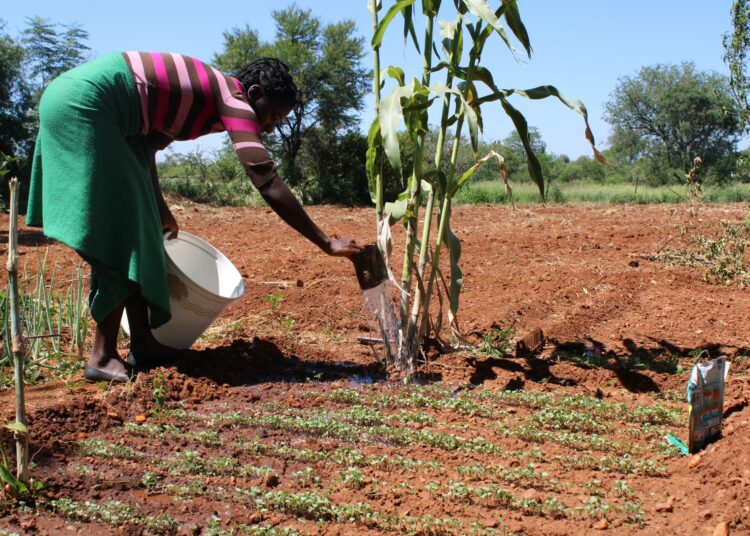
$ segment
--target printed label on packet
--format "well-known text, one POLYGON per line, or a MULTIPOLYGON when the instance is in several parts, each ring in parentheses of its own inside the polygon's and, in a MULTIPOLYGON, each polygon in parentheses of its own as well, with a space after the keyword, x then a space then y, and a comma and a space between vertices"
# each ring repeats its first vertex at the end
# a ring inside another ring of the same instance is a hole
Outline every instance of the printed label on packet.
POLYGON ((720 435, 723 415, 724 388, 729 365, 725 357, 719 357, 706 363, 698 364, 693 367, 688 384, 687 397, 689 404, 689 436, 688 447, 691 454, 703 449, 712 440, 720 435))

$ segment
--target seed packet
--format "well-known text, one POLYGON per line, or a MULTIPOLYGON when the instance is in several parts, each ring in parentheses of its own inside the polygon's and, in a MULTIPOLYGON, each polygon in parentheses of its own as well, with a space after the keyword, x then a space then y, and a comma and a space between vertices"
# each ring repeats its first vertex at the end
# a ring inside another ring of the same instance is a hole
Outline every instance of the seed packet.
POLYGON ((702 449, 721 433, 725 381, 728 372, 729 364, 723 356, 704 363, 695 365, 692 370, 688 384, 687 397, 689 404, 689 438, 688 446, 690 453, 694 453, 702 449))

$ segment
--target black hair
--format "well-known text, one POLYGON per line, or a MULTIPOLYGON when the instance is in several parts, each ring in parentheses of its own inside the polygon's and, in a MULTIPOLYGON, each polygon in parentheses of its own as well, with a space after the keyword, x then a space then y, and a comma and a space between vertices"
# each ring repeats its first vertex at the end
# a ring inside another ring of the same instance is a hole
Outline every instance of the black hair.
POLYGON ((253 85, 260 86, 269 100, 275 104, 286 105, 292 107, 299 103, 298 91, 292 77, 289 73, 289 67, 283 62, 274 58, 262 57, 247 64, 234 75, 246 91, 253 85))

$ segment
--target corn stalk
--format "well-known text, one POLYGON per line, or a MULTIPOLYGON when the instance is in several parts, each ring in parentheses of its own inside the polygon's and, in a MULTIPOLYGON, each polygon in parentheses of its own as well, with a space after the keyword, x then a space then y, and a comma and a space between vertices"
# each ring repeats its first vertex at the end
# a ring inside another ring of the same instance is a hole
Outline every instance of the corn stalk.
MULTIPOLYGON (((383 218, 384 201, 383 192, 382 158, 380 145, 381 143, 379 122, 376 118, 373 124, 369 138, 367 161, 368 161, 368 175, 371 197, 376 206, 376 223, 378 227, 383 218), (377 143, 374 141, 377 136, 377 143)), ((381 99, 380 48, 379 44, 373 47, 374 66, 373 73, 373 89, 375 110, 379 110, 381 99)), ((368 9, 371 15, 373 33, 377 32, 378 26, 379 12, 382 6, 381 0, 368 0, 368 9)))
MULTIPOLYGON (((457 314, 463 277, 460 267, 461 245, 450 225, 452 198, 482 164, 494 158, 499 162, 503 183, 510 194, 503 156, 493 150, 483 157, 478 154, 478 134, 482 127, 481 108, 492 103, 499 104, 512 122, 524 146, 530 175, 544 197, 544 181, 540 164, 531 147, 528 126, 524 117, 508 100, 514 95, 532 99, 554 97, 583 116, 586 127, 585 133, 598 159, 602 159, 596 148, 588 123, 586 110, 582 103, 565 99, 554 86, 547 85, 525 90, 498 88, 491 72, 482 65, 482 54, 489 39, 495 35, 516 55, 516 51, 505 25, 527 56, 531 56, 531 44, 515 0, 500 0, 497 8, 491 7, 487 0, 455 0, 441 3, 450 8, 452 23, 438 19, 441 0, 422 0, 421 5, 425 20, 424 39, 420 50, 412 17, 416 0, 395 0, 381 21, 373 18, 373 48, 376 53, 376 118, 370 131, 368 154, 368 173, 372 187, 378 176, 382 177, 381 161, 375 157, 381 152, 399 177, 403 175, 397 129, 403 124, 415 145, 414 166, 409 175, 407 190, 394 201, 381 206, 375 198, 378 221, 394 223, 403 220, 406 230, 406 244, 401 281, 400 318, 400 358, 409 370, 418 365, 423 339, 429 335, 431 325, 429 307, 438 280, 443 280, 440 270, 441 249, 448 247, 450 266, 450 281, 443 286, 449 302, 448 315, 453 335, 460 342, 457 314), (396 65, 380 70, 380 45, 390 23, 399 15, 403 18, 405 43, 410 38, 423 60, 421 82, 415 78, 408 82, 403 70, 396 65), (425 144, 431 104, 439 98, 443 99, 433 169, 424 169, 425 144), (458 170, 457 162, 465 126, 476 162, 469 169, 458 170), (433 66, 433 50, 437 51, 434 27, 437 20, 440 26, 440 36, 445 59, 433 66), (381 73, 385 73, 397 83, 391 94, 381 98, 380 91, 384 84, 381 73), (422 225, 421 241, 416 240, 423 191, 428 194, 422 225), (445 141, 452 127, 452 147, 447 168, 443 169, 445 141), (445 83, 430 87, 431 74, 445 70, 445 83), (437 208, 438 226, 433 242, 432 217, 437 208), (414 258, 417 246, 419 255, 415 267, 414 258), (479 87, 486 88, 485 95, 480 95, 479 87)), ((439 318, 433 333, 439 341, 439 318)))
POLYGON ((14 361, 14 368, 16 403, 16 420, 15 424, 8 426, 14 433, 16 444, 17 470, 17 480, 24 484, 29 483, 28 431, 26 425, 26 420, 24 394, 24 364, 25 354, 18 309, 19 305, 18 278, 17 266, 18 262, 17 244, 18 194, 19 185, 17 179, 13 178, 10 181, 10 212, 8 246, 8 260, 6 265, 8 272, 9 281, 8 285, 9 295, 12 352, 14 361))

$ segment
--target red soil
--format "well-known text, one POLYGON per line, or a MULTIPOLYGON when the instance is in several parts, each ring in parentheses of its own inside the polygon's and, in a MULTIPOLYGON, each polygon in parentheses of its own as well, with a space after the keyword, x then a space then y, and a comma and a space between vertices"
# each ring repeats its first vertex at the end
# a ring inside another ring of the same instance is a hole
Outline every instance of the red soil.
MULTIPOLYGON (((667 458, 665 476, 628 475, 564 467, 549 460, 572 453, 567 447, 550 442, 535 444, 515 438, 491 438, 511 454, 541 448, 545 459, 535 462, 553 478, 572 487, 556 492, 568 507, 585 504, 591 495, 584 486, 597 479, 610 491, 618 480, 626 480, 642 510, 643 524, 607 514, 608 523, 584 514, 560 519, 478 500, 464 504, 423 490, 433 477, 429 472, 363 468, 368 484, 360 490, 334 484, 333 502, 366 503, 377 511, 398 516, 455 517, 464 523, 531 534, 580 534, 592 532, 655 534, 710 534, 724 521, 732 534, 750 534, 750 357, 750 296, 746 289, 705 283, 699 269, 665 265, 648 256, 715 228, 718 220, 742 221, 748 212, 745 205, 703 206, 568 206, 510 210, 505 207, 459 207, 454 210, 454 228, 463 243, 464 288, 459 315, 462 332, 477 343, 494 328, 513 328, 515 338, 540 327, 547 340, 534 358, 494 357, 468 352, 436 355, 420 369, 418 380, 459 392, 535 390, 556 395, 589 394, 608 402, 649 405, 677 399, 684 410, 683 393, 696 351, 728 356, 733 362, 726 394, 724 436, 708 448, 691 468, 686 457, 667 458), (586 367, 561 358, 589 351, 608 357, 611 367, 586 367), (641 368, 618 366, 626 360, 639 361, 641 368)), ((311 491, 292 474, 313 466, 323 485, 336 481, 347 466, 247 453, 237 446, 254 437, 263 444, 324 452, 347 446, 369 456, 386 455, 441 462, 440 482, 461 481, 478 486, 457 469, 470 464, 527 466, 519 457, 452 451, 424 445, 391 446, 368 440, 354 446, 340 438, 312 437, 268 425, 186 422, 184 416, 152 418, 154 378, 166 381, 166 407, 201 414, 239 412, 247 416, 274 402, 281 413, 345 409, 332 392, 351 387, 369 396, 399 392, 399 383, 385 378, 375 351, 358 343, 358 337, 371 336, 375 325, 364 309, 350 262, 325 256, 287 227, 268 209, 213 209, 193 205, 173 206, 181 228, 213 243, 234 263, 246 279, 246 296, 226 310, 213 329, 176 366, 143 374, 132 384, 104 390, 81 382, 53 382, 28 389, 32 452, 36 452, 34 474, 49 485, 49 498, 40 501, 36 513, 8 508, 0 526, 18 532, 93 534, 148 532, 143 525, 125 525, 116 530, 106 523, 65 520, 44 505, 53 497, 101 503, 112 500, 140 505, 139 515, 168 514, 180 523, 179 533, 200 533, 215 514, 224 530, 242 523, 284 527, 315 534, 375 534, 377 527, 363 523, 328 522, 319 524, 276 509, 264 511, 253 503, 217 498, 207 491, 186 501, 163 488, 149 489, 141 484, 144 471, 160 471, 138 459, 114 461, 84 453, 80 441, 100 439, 147 453, 151 461, 194 450, 204 457, 232 457, 240 464, 272 467, 276 476, 203 476, 204 490, 258 487, 263 490, 311 491), (123 435, 117 428, 143 414, 151 423, 176 426, 186 433, 214 430, 222 446, 194 442, 184 435, 171 439, 123 435), (268 294, 282 296, 277 313, 271 310, 268 294), (375 385, 354 384, 355 376, 375 377, 375 385), (294 327, 282 327, 283 318, 295 320, 294 327)), ((308 211, 325 231, 371 242, 375 220, 372 210, 314 207, 308 211)), ((72 273, 79 259, 64 246, 47 241, 38 231, 21 226, 21 273, 35 272, 38 252, 48 250, 60 277, 72 273)), ((485 418, 418 409, 440 420, 439 431, 466 436, 498 433, 485 418)), ((534 500, 549 496, 548 490, 512 484, 514 495, 534 500)), ((500 406, 510 423, 530 415, 531 409, 500 406)), ((397 260, 403 243, 403 229, 394 227, 397 260)), ((12 393, 4 394, 4 415, 11 416, 12 393)), ((185 476, 164 476, 164 482, 186 485, 185 476)), ((672 428, 674 434, 685 439, 686 429, 672 428)), ((648 445, 635 433, 633 445, 648 445)), ((389 525, 391 533, 408 531, 389 525)), ((615 418, 615 428, 628 426, 615 418)))

